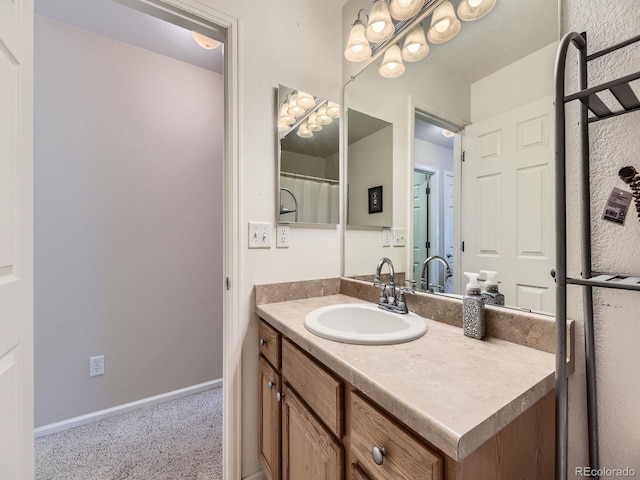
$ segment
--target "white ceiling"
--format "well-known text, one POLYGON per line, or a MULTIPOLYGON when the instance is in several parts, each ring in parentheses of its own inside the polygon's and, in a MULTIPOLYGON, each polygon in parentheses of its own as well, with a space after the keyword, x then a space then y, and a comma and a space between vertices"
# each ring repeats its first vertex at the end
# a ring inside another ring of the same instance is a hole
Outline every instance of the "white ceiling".
POLYGON ((35 0, 35 14, 41 16, 157 53, 222 74, 223 66, 224 44, 214 50, 206 50, 195 43, 189 30, 109 0, 35 0))
POLYGON ((442 134, 443 128, 432 124, 419 118, 415 118, 415 129, 414 134, 415 138, 434 144, 441 146, 448 149, 453 149, 453 137, 446 137, 442 134))

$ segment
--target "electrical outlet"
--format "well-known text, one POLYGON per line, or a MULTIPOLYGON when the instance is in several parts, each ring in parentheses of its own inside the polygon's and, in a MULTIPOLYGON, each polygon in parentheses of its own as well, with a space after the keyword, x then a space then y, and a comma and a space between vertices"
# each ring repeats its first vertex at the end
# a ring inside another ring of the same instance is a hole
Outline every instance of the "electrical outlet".
POLYGON ((393 246, 405 246, 405 232, 404 228, 394 228, 393 231, 393 246))
POLYGON ((271 248, 271 223, 249 222, 248 237, 248 248, 271 248))
POLYGON ((290 232, 289 226, 283 225, 278 225, 276 228, 277 237, 276 240, 276 248, 289 248, 289 230, 290 232))
POLYGON ((104 355, 90 357, 90 377, 101 375, 105 374, 104 359, 104 355))
POLYGON ((382 231, 382 246, 385 247, 390 247, 391 245, 392 234, 391 229, 387 228, 383 228, 382 231))

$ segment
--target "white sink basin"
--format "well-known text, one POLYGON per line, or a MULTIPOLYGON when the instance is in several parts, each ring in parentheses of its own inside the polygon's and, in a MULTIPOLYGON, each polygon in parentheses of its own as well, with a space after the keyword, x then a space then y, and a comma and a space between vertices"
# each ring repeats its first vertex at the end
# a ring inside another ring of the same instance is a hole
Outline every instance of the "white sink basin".
POLYGON ((355 344, 386 345, 411 341, 423 336, 427 331, 427 324, 423 318, 413 313, 403 314, 389 312, 370 304, 339 304, 316 309, 305 316, 304 326, 311 332, 321 337, 336 341, 355 344))

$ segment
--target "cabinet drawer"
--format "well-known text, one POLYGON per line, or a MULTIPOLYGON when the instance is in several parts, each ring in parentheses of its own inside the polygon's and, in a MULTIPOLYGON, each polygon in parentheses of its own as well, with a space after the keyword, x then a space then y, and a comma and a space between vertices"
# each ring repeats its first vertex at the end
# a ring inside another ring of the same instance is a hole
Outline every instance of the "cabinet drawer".
POLYGON ((326 369, 310 358, 297 347, 286 339, 282 340, 282 376, 289 383, 311 408, 314 412, 339 439, 343 434, 343 421, 344 387, 341 381, 329 373, 326 369))
POLYGON ((277 330, 276 330, 263 320, 259 319, 259 351, 278 371, 280 368, 280 361, 281 357, 280 352, 280 335, 277 330))
POLYGON ((443 460, 441 456, 424 444, 395 421, 388 418, 388 414, 383 412, 357 393, 353 392, 351 396, 351 453, 353 462, 357 461, 363 468, 369 472, 372 479, 379 480, 396 480, 401 478, 405 480, 443 480, 443 460), (382 464, 378 465, 374 461, 372 453, 373 447, 384 448, 386 455, 382 459, 382 464))

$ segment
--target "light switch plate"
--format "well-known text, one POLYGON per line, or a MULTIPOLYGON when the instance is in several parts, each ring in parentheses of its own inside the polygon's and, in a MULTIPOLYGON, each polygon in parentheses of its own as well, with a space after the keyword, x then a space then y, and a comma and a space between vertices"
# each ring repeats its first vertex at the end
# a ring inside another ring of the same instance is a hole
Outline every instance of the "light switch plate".
POLYGON ((391 246, 392 238, 392 233, 390 228, 383 228, 382 231, 382 246, 385 247, 389 247, 391 246))
POLYGON ((248 248, 271 248, 271 223, 265 222, 249 222, 248 235, 248 248))
POLYGON ((393 246, 405 246, 405 229, 403 228, 394 228, 393 231, 393 246))

